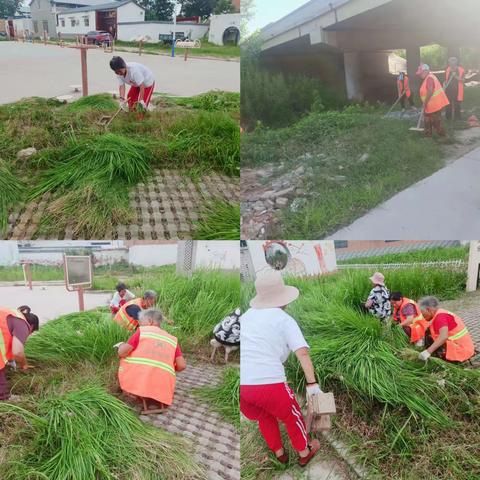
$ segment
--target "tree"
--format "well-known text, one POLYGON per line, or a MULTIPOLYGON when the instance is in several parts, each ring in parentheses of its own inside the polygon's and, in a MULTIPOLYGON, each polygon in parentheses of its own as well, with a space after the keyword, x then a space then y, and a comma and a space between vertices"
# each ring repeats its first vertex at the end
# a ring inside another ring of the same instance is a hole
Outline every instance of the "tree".
POLYGON ((224 14, 233 13, 235 12, 235 8, 231 0, 217 0, 216 4, 213 9, 213 14, 217 15, 224 14))
POLYGON ((8 17, 13 16, 18 9, 19 5, 21 4, 21 0, 0 0, 0 18, 8 17))
POLYGON ((218 1, 219 0, 184 0, 182 3, 182 14, 187 17, 196 16, 205 17, 209 17, 212 13, 218 1))
MULTIPOLYGON (((174 8, 175 3, 174 0, 139 0, 139 5, 143 7, 146 11, 145 20, 171 21, 173 16, 174 8)), ((0 0, 0 2, 3 1, 5 0, 0 0)))
POLYGON ((247 35, 248 29, 248 24, 255 15, 255 0, 241 0, 241 11, 242 15, 241 34, 244 39, 247 35))

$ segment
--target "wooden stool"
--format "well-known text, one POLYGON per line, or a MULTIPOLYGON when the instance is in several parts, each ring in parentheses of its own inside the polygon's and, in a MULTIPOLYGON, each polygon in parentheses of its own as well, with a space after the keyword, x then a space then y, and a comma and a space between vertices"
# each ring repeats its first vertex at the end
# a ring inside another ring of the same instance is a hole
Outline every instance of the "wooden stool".
POLYGON ((143 409, 141 412, 142 415, 157 414, 161 414, 166 412, 168 407, 166 405, 159 403, 161 402, 156 402, 162 407, 154 409, 150 409, 148 408, 147 399, 143 397, 140 397, 143 403, 143 409))

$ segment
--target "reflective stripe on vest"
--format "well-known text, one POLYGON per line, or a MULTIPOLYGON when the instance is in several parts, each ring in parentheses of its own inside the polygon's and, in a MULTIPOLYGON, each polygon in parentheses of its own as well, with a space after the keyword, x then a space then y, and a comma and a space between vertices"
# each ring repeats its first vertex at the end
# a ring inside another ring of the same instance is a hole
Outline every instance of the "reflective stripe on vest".
POLYGON ((466 327, 459 332, 458 333, 448 337, 449 340, 456 340, 462 337, 467 334, 468 334, 468 331, 466 327))
POLYGON ((8 326, 7 319, 10 315, 20 319, 24 321, 30 327, 26 319, 22 313, 17 310, 6 308, 0 308, 0 369, 2 369, 8 361, 12 359, 13 357, 11 349, 12 347, 12 336, 9 331, 8 326))
MULTIPOLYGON (((463 81, 459 80, 458 81, 458 90, 457 101, 463 102, 464 98, 464 86, 463 81)), ((447 66, 446 75, 446 83, 447 85, 450 78, 451 72, 451 68, 447 66)), ((465 71, 462 67, 458 67, 458 72, 460 77, 464 76, 465 71)))
POLYGON ((127 329, 131 331, 135 329, 138 325, 138 321, 130 317, 126 312, 126 308, 132 305, 136 305, 142 308, 142 298, 137 298, 132 300, 131 300, 123 305, 117 313, 114 318, 120 325, 127 329))
POLYGON ((433 79, 434 85, 434 90, 432 95, 425 109, 426 114, 433 113, 437 112, 441 110, 450 103, 446 94, 440 82, 436 76, 430 73, 425 79, 420 89, 420 98, 424 104, 427 97, 428 92, 427 83, 429 78, 433 79))
POLYGON ((160 334, 149 332, 142 332, 142 337, 147 338, 152 338, 161 340, 165 341, 170 344, 174 347, 176 348, 177 344, 177 342, 166 336, 160 334))
POLYGON ((170 373, 174 376, 176 376, 175 370, 169 365, 163 362, 151 359, 140 357, 127 357, 123 360, 127 363, 143 365, 147 365, 165 370, 170 373))

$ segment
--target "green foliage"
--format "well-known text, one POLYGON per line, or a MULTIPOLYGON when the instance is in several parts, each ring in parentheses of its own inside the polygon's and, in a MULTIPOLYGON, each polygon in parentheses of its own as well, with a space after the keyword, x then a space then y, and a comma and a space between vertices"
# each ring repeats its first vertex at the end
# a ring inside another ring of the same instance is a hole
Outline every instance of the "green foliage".
POLYGON ((211 387, 201 387, 193 392, 205 401, 227 420, 239 428, 240 424, 240 402, 239 398, 240 378, 239 369, 234 367, 228 367, 223 372, 221 383, 219 385, 211 387))
POLYGON ((0 3, 0 18, 6 18, 14 16, 22 2, 19 0, 2 0, 0 3))
POLYGON ((2 463, 2 477, 6 480, 27 480, 36 479, 63 480, 67 479, 74 480, 96 479, 101 480, 125 480, 133 478, 140 480, 155 480, 161 478, 174 480, 185 478, 205 478, 203 472, 195 465, 184 441, 167 433, 141 422, 129 407, 94 384, 86 385, 81 389, 62 394, 54 394, 44 399, 37 399, 35 406, 24 408, 6 403, 0 404, 0 416, 10 422, 26 424, 21 438, 25 444, 10 444, 9 453, 18 457, 18 461, 8 459, 2 463))
POLYGON ((65 109, 71 112, 76 112, 88 110, 95 110, 107 112, 111 112, 119 108, 118 103, 113 99, 111 95, 107 94, 97 94, 81 98, 68 105, 65 109))
POLYGON ((25 186, 20 180, 17 175, 15 175, 5 162, 0 157, 0 233, 0 237, 4 234, 8 225, 8 215, 11 207, 21 201, 25 193, 25 186))
POLYGON ((240 240, 240 205, 236 204, 232 204, 222 200, 214 200, 205 204, 202 210, 200 219, 197 223, 197 228, 194 235, 194 239, 199 240, 212 240, 216 239, 223 240, 240 240))
POLYGON ((344 260, 337 260, 337 264, 369 264, 412 263, 433 262, 440 261, 461 260, 466 261, 468 254, 468 247, 464 246, 457 246, 453 247, 431 247, 415 251, 403 252, 368 257, 352 258, 344 260))
POLYGON ((240 94, 235 92, 213 91, 209 92, 192 97, 178 97, 173 99, 176 104, 206 111, 239 111, 240 107, 240 94))

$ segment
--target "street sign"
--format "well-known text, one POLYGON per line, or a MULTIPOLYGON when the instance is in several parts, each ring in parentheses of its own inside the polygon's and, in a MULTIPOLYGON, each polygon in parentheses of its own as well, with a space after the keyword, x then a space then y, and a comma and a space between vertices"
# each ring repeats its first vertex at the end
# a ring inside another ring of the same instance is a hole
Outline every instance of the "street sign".
POLYGON ((67 291, 78 291, 79 308, 80 312, 84 310, 84 298, 83 293, 85 288, 91 288, 93 283, 93 275, 91 257, 89 256, 76 256, 64 254, 64 261, 65 283, 67 291))

